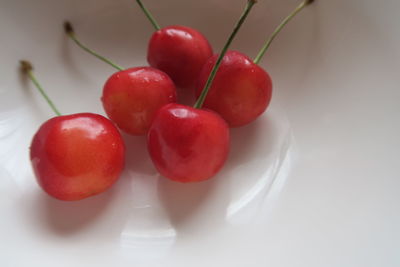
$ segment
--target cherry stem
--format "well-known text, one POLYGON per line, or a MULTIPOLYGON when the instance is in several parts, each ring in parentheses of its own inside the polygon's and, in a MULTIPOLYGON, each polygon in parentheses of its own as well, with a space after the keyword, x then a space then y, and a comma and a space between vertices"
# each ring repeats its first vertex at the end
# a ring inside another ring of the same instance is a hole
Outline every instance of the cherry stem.
POLYGON ((161 28, 150 12, 143 4, 141 0, 136 0, 136 1, 149 20, 152 24, 156 30, 160 30, 161 28))
POLYGON ((234 29, 229 37, 218 58, 211 72, 201 93, 201 94, 194 105, 194 108, 196 108, 200 109, 202 106, 205 100, 209 90, 218 70, 227 51, 229 47, 240 28, 247 17, 253 6, 257 1, 258 0, 248 0, 247 4, 243 12, 235 26, 234 29))
POLYGON ((64 28, 65 32, 77 45, 90 54, 96 57, 106 63, 110 65, 116 69, 120 71, 124 70, 124 68, 114 63, 108 59, 100 55, 87 47, 78 40, 75 33, 74 28, 73 28, 71 23, 67 21, 67 22, 64 23, 64 28))
POLYGON ((45 99, 52 109, 57 116, 61 116, 61 114, 56 107, 52 101, 48 96, 42 87, 37 80, 33 73, 33 69, 32 65, 29 61, 21 60, 20 63, 22 73, 27 75, 45 99))
POLYGON ((289 21, 290 21, 302 10, 307 6, 314 2, 316 0, 305 0, 288 16, 282 21, 280 25, 276 28, 272 34, 268 39, 265 44, 262 48, 259 53, 254 60, 254 64, 258 64, 268 49, 275 38, 289 21))

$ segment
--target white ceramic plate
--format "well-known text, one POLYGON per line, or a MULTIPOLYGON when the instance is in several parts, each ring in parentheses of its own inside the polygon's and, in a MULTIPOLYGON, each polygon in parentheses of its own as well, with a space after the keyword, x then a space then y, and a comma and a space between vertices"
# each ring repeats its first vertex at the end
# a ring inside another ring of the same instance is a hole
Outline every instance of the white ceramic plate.
MULTIPOLYGON (((37 76, 64 114, 87 111, 103 113, 99 99, 103 83, 114 72, 111 68, 80 50, 63 35, 62 23, 66 18, 72 21, 81 40, 123 66, 146 65, 146 46, 153 29, 133 0, 0 0, 0 266, 150 266, 248 266, 367 267, 400 265, 400 158, 398 152, 400 145, 400 24, 398 17, 400 2, 396 0, 320 0, 299 15, 280 35, 262 62, 274 80, 274 98, 271 108, 254 124, 232 131, 232 153, 224 170, 213 180, 199 184, 181 185, 159 177, 148 158, 143 138, 126 137, 128 148, 128 166, 119 182, 108 192, 83 201, 70 203, 51 199, 40 190, 34 179, 28 158, 28 149, 31 138, 41 123, 52 116, 51 111, 29 82, 21 78, 18 72, 18 59, 29 59, 34 63, 37 76)), ((208 37, 215 50, 219 51, 244 5, 246 0, 161 1, 143 0, 162 25, 181 24, 199 29, 208 37)), ((298 4, 299 0, 260 0, 232 46, 254 57, 266 37, 283 17, 298 4)))

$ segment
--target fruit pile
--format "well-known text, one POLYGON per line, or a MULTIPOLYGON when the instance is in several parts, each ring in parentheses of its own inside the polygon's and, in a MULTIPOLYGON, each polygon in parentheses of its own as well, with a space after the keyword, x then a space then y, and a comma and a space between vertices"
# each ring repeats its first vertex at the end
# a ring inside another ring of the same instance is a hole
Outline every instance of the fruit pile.
POLYGON ((228 156, 230 143, 229 127, 238 127, 251 123, 265 111, 270 103, 272 92, 272 81, 268 74, 258 63, 278 33, 293 17, 314 1, 305 0, 278 26, 254 60, 239 52, 227 50, 257 0, 248 0, 245 8, 221 52, 214 56, 211 46, 205 37, 194 29, 182 26, 170 26, 161 28, 140 0, 136 1, 153 25, 155 29, 148 46, 147 58, 150 65, 124 69, 80 43, 71 24, 66 21, 64 28, 67 35, 81 48, 118 70, 105 83, 101 100, 108 119, 101 115, 90 113, 81 113, 62 116, 34 76, 32 65, 27 61, 21 61, 22 72, 29 77, 49 104, 57 116, 43 123, 33 138, 30 149, 30 158, 37 181, 43 190, 57 199, 70 201, 83 199, 100 193, 111 187, 118 179, 124 167, 126 146, 119 130, 131 135, 146 135, 148 152, 157 170, 166 178, 183 183, 203 181, 211 178, 222 168, 228 156), (177 88, 194 91, 197 100, 193 107, 177 103, 177 88))

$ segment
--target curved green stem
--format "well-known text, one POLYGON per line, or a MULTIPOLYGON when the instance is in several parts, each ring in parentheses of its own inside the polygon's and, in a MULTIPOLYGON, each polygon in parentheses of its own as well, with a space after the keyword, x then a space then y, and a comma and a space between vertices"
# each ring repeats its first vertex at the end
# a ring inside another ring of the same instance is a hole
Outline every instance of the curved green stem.
POLYGON ((254 60, 254 64, 258 64, 270 46, 273 41, 279 33, 290 20, 294 18, 297 14, 307 6, 315 1, 313 0, 305 0, 288 16, 282 21, 280 25, 276 28, 272 34, 268 39, 265 44, 262 48, 259 53, 254 60))
POLYGON ((222 60, 228 49, 233 40, 240 28, 243 23, 247 17, 253 6, 257 1, 255 0, 248 0, 247 4, 243 12, 235 26, 234 29, 229 37, 218 58, 209 76, 203 89, 201 94, 197 100, 194 106, 194 108, 201 108, 205 100, 209 90, 218 70, 218 69, 222 62, 222 60))
POLYGON ((141 0, 136 0, 136 1, 149 20, 152 24, 156 30, 160 30, 160 26, 159 25, 147 8, 144 6, 141 0))
POLYGON ((61 116, 61 114, 58 110, 54 104, 43 89, 33 73, 33 68, 30 62, 23 60, 21 60, 20 63, 22 72, 27 75, 36 87, 41 94, 45 99, 52 109, 57 116, 61 116))
POLYGON ((90 54, 96 57, 106 63, 110 65, 116 69, 120 71, 124 70, 124 68, 114 63, 108 59, 100 55, 94 51, 90 49, 83 44, 78 40, 76 36, 73 28, 70 22, 65 22, 64 25, 64 29, 66 34, 81 48, 90 54))

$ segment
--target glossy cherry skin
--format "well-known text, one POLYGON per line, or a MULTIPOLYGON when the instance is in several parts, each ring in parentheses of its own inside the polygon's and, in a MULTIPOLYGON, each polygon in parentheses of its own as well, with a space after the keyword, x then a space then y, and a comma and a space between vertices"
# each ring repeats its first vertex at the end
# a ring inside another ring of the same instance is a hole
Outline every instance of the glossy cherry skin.
POLYGON ((125 146, 122 138, 118 130, 111 121, 100 115, 89 113, 75 114, 55 117, 45 122, 36 133, 33 138, 30 149, 30 157, 34 172, 38 182, 42 189, 53 197, 62 200, 70 201, 83 199, 100 193, 108 189, 116 182, 122 171, 124 166, 125 152, 125 146))
POLYGON ((105 111, 110 119, 122 130, 131 135, 145 135, 147 132, 156 111, 161 107, 169 103, 176 102, 176 89, 174 84, 167 74, 157 69, 149 67, 137 67, 121 71, 114 74, 108 79, 104 86, 102 98, 101 98, 105 111))
POLYGON ((191 28, 182 26, 168 26, 157 31, 153 34, 149 42, 147 58, 150 65, 167 73, 179 88, 193 88, 200 72, 204 64, 213 54, 212 48, 206 38, 199 32, 191 28))
MULTIPOLYGON (((272 96, 272 82, 270 77, 266 71, 256 64, 248 56, 236 51, 228 51, 225 55, 204 103, 204 107, 213 110, 219 114, 226 120, 230 127, 237 127, 245 125, 253 121, 265 111, 269 104, 272 96)), ((196 95, 199 96, 217 59, 216 54, 207 61, 202 70, 196 88, 196 95)))
POLYGON ((206 180, 214 176, 223 166, 227 158, 229 150, 229 129, 225 121, 217 114, 211 111, 197 109, 187 106, 176 104, 168 104, 160 109, 157 113, 148 134, 148 151, 155 166, 162 175, 172 180, 180 182, 196 182, 206 180))

